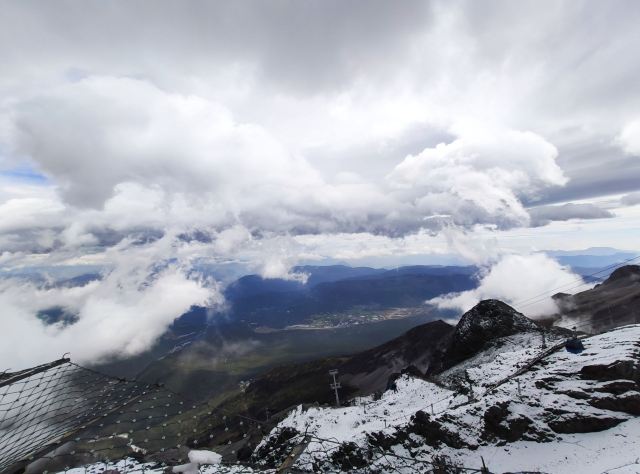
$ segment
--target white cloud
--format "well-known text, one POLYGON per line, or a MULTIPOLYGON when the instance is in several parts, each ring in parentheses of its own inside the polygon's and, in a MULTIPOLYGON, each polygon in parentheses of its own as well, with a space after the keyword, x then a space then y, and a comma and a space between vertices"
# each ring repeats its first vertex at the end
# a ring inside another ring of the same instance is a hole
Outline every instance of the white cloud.
POLYGON ((532 254, 530 255, 506 255, 490 267, 486 268, 479 282, 478 288, 460 293, 447 295, 430 300, 429 303, 435 304, 441 308, 456 309, 464 312, 470 309, 481 300, 488 299, 499 299, 513 306, 518 310, 529 316, 551 315, 558 309, 550 296, 556 293, 574 287, 583 281, 580 277, 544 254, 532 254))
POLYGON ((115 185, 130 182, 149 187, 158 186, 168 192, 213 193, 216 198, 224 198, 225 193, 243 191, 245 199, 251 203, 256 192, 260 198, 267 190, 285 186, 289 188, 318 184, 318 177, 305 162, 292 156, 267 132, 257 125, 236 123, 228 110, 219 104, 197 96, 167 93, 146 81, 116 77, 91 77, 39 94, 17 105, 12 112, 14 130, 11 139, 15 154, 29 157, 60 186, 67 201, 74 205, 100 207, 112 196, 115 185))
MULTIPOLYGON (((551 186, 563 185, 567 181, 556 162, 556 148, 535 133, 492 128, 466 129, 458 139, 404 158, 385 179, 365 179, 356 173, 340 173, 330 182, 308 161, 289 150, 260 125, 236 122, 228 110, 218 103, 199 96, 168 93, 147 81, 118 77, 88 77, 41 93, 12 105, 10 114, 12 126, 7 140, 15 154, 28 157, 55 182, 67 207, 62 218, 55 215, 57 227, 75 226, 60 238, 66 244, 90 243, 92 228, 106 228, 123 231, 148 227, 163 231, 166 226, 222 229, 239 224, 252 231, 302 234, 322 232, 370 232, 401 236, 425 228, 442 228, 442 222, 433 215, 445 215, 444 221, 465 227, 489 223, 502 228, 527 225, 528 217, 521 201, 551 186)), ((60 206, 55 192, 50 206, 60 206)))
POLYGON ((0 359, 9 367, 23 367, 59 357, 70 350, 74 359, 81 362, 92 362, 115 358, 126 358, 149 349, 175 318, 187 311, 193 305, 216 305, 223 301, 215 282, 194 281, 186 276, 186 269, 177 264, 162 265, 163 258, 172 253, 170 248, 179 245, 170 238, 164 238, 152 244, 140 246, 123 244, 117 249, 110 250, 113 267, 103 279, 74 288, 42 287, 12 279, 0 280, 0 310, 4 316, 3 330, 0 334, 0 359), (66 326, 61 324, 47 326, 37 318, 38 312, 57 306, 78 317, 77 322, 66 326))
POLYGON ((492 223, 504 228, 528 225, 529 217, 520 199, 533 197, 545 187, 564 185, 567 180, 556 162, 557 152, 555 147, 534 133, 495 129, 476 131, 449 144, 441 144, 434 148, 429 148, 414 156, 408 156, 389 174, 388 179, 395 191, 404 195, 405 200, 415 202, 415 211, 425 217, 434 216, 449 216, 455 225, 468 226, 480 223, 492 223))
POLYGON ((620 134, 617 138, 617 142, 626 154, 640 156, 640 118, 627 123, 622 130, 620 134))

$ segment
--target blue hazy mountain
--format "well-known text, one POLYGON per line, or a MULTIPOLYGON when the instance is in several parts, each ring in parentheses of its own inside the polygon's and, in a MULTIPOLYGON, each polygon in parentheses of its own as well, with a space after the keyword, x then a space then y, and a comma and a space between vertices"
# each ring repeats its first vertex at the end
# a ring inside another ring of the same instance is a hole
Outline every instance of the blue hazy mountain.
POLYGON ((575 268, 600 269, 612 265, 621 264, 637 255, 637 252, 626 251, 605 247, 595 247, 587 249, 574 251, 545 251, 546 254, 552 257, 562 264, 575 268))
POLYGON ((340 266, 300 267, 296 270, 308 274, 307 283, 277 279, 264 279, 257 275, 249 275, 239 279, 228 287, 225 294, 228 304, 228 316, 233 319, 278 328, 303 322, 311 315, 342 312, 354 308, 383 308, 419 306, 429 299, 446 293, 463 291, 474 288, 477 283, 474 275, 477 269, 469 267, 413 266, 390 270, 340 266))

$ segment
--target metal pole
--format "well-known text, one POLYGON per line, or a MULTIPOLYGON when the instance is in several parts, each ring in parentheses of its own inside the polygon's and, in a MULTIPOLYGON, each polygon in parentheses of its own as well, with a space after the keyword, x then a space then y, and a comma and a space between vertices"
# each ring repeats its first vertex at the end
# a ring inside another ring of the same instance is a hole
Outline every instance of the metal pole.
POLYGON ((334 369, 329 372, 329 373, 333 378, 333 382, 330 386, 335 392, 336 404, 339 408, 340 404, 338 390, 341 386, 339 382, 336 379, 336 375, 338 374, 338 370, 334 369))

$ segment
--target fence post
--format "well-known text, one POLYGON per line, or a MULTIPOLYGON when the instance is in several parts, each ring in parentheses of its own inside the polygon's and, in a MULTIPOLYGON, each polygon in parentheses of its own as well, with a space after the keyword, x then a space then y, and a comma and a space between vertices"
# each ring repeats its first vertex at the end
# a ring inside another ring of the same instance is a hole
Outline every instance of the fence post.
POLYGON ((482 456, 481 457, 482 463, 482 467, 480 470, 481 474, 490 474, 490 472, 488 468, 485 464, 485 462, 482 456))

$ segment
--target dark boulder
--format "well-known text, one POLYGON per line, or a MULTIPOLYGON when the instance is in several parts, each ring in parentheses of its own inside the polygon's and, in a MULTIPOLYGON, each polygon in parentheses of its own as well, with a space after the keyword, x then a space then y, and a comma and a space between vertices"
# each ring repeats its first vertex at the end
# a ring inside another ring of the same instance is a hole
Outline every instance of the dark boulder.
POLYGON ((599 416, 584 414, 570 413, 550 420, 547 424, 554 432, 566 434, 573 433, 584 433, 604 431, 617 425, 624 421, 624 418, 620 418, 605 416, 599 416))
POLYGON ((595 391, 600 392, 611 393, 615 395, 619 395, 633 390, 638 390, 638 383, 631 380, 623 380, 615 380, 604 384, 599 387, 595 388, 595 391))
POLYGON ((640 416, 640 393, 636 392, 629 392, 619 396, 606 397, 593 399, 589 401, 589 404, 597 408, 613 411, 622 412, 637 416, 640 416))
POLYGON ((430 415, 420 410, 413 415, 407 429, 409 433, 417 434, 425 439, 425 443, 435 447, 442 444, 455 448, 461 448, 466 446, 465 444, 457 434, 449 431, 439 422, 431 419, 430 415))
POLYGON ((640 365, 633 361, 627 360, 623 360, 604 365, 592 365, 582 367, 580 374, 581 378, 585 379, 603 381, 612 381, 620 379, 625 379, 633 381, 640 381, 640 365))
POLYGON ((576 337, 572 337, 574 338, 571 338, 565 342, 565 347, 567 351, 572 353, 577 354, 581 353, 585 348, 581 340, 576 337))
POLYGON ((509 409, 509 402, 502 402, 488 408, 485 412, 483 416, 485 426, 483 436, 486 440, 500 439, 508 442, 512 442, 525 439, 526 440, 539 439, 534 432, 533 425, 533 421, 529 418, 523 415, 512 414, 509 409))
POLYGON ((497 339, 519 333, 538 330, 540 329, 534 322, 505 303, 498 300, 483 300, 463 315, 450 339, 446 349, 442 355, 438 370, 445 370, 474 355, 482 350, 491 342, 497 339))

